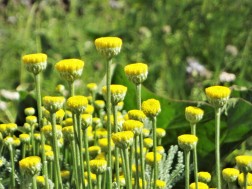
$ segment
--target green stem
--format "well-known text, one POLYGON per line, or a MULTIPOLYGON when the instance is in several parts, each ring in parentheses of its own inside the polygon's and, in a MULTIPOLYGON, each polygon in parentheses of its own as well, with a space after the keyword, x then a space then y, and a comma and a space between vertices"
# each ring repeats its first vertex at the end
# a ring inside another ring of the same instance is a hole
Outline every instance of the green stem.
POLYGON ((54 159, 54 161, 56 174, 55 177, 55 187, 56 189, 60 188, 61 189, 63 188, 62 183, 62 181, 60 171, 60 166, 59 161, 60 163, 59 156, 59 151, 57 142, 57 138, 56 121, 56 113, 51 113, 51 122, 52 126, 53 142, 54 159))
POLYGON ((32 178, 32 189, 37 189, 36 175, 35 174, 32 178))
POLYGON ((45 183, 46 189, 49 189, 48 176, 47 166, 47 162, 45 154, 44 145, 45 147, 45 137, 43 132, 42 131, 40 132, 41 138, 41 143, 42 149, 41 147, 42 160, 43 164, 42 165, 43 174, 45 178, 45 183))
POLYGON ((84 139, 85 155, 86 164, 88 175, 88 183, 89 189, 92 189, 92 185, 91 174, 90 165, 89 161, 90 163, 89 155, 88 146, 89 148, 88 141, 88 136, 87 129, 85 129, 84 132, 84 139))
POLYGON ((185 189, 189 189, 190 179, 190 151, 184 151, 185 155, 185 189))
POLYGON ((38 114, 38 121, 40 129, 42 127, 41 122, 42 124, 42 110, 41 106, 42 107, 41 97, 41 93, 40 78, 40 74, 34 74, 35 83, 36 91, 37 104, 38 114))
POLYGON ((244 189, 247 189, 248 183, 248 173, 246 172, 244 172, 244 189))
POLYGON ((152 119, 152 123, 153 139, 153 144, 154 160, 154 178, 153 185, 153 189, 156 189, 157 171, 157 158, 156 160, 157 156, 156 158, 157 154, 157 150, 156 152, 157 144, 156 129, 156 117, 153 117, 152 119))
POLYGON ((34 135, 34 124, 32 124, 31 127, 31 141, 32 153, 33 157, 35 154, 35 148, 34 135))
POLYGON ((137 109, 141 110, 141 84, 137 84, 136 87, 136 95, 137 105, 137 109))
POLYGON ((76 188, 77 189, 79 189, 79 181, 78 168, 77 159, 75 157, 77 156, 76 151, 76 147, 75 149, 76 143, 75 145, 75 140, 72 140, 71 142, 71 146, 72 150, 71 148, 73 155, 72 153, 73 168, 74 181, 76 188))
POLYGON ((216 152, 215 150, 216 160, 216 167, 217 183, 217 188, 221 189, 221 180, 220 163, 220 124, 221 112, 221 108, 217 107, 215 109, 215 146, 216 152))
MULTIPOLYGON (((198 174, 197 176, 198 170, 197 155, 197 147, 196 145, 194 149, 193 147, 193 157, 194 169, 194 173, 195 181, 196 189, 198 189, 198 174)), ((189 124, 191 125, 191 134, 196 136, 196 124, 194 123, 189 124)))
MULTIPOLYGON (((102 189, 101 186, 101 180, 102 174, 98 174, 97 177, 97 189, 102 189)), ((118 188, 119 188, 119 187, 118 186, 118 188)))
POLYGON ((14 154, 12 145, 9 145, 8 147, 10 152, 11 162, 11 174, 10 185, 12 189, 13 189, 17 188, 14 186, 16 186, 15 179, 15 171, 14 158, 14 154))
POLYGON ((70 96, 74 96, 75 94, 74 82, 69 82, 69 86, 70 96))
POLYGON ((142 189, 145 189, 145 160, 143 148, 143 133, 141 133, 140 136, 140 157, 141 169, 142 185, 142 189))
POLYGON ((135 183, 135 187, 138 188, 139 188, 139 173, 138 166, 139 168, 138 162, 139 164, 137 151, 138 145, 138 137, 136 134, 134 138, 135 152, 135 162, 136 170, 135 183))
POLYGON ((112 165, 111 142, 111 132, 112 134, 111 127, 111 122, 110 118, 111 110, 111 90, 110 92, 111 78, 110 71, 111 69, 112 59, 108 59, 106 66, 106 77, 107 97, 106 103, 107 113, 107 124, 108 148, 108 165, 107 170, 108 168, 107 185, 108 183, 107 188, 110 189, 112 188, 112 165))
POLYGON ((130 174, 129 159, 128 148, 124 149, 123 150, 123 151, 125 163, 126 164, 125 167, 126 174, 125 175, 126 185, 126 189, 132 189, 131 178, 130 174))
MULTIPOLYGON (((76 114, 77 124, 79 139, 78 148, 79 146, 80 162, 80 172, 79 174, 81 177, 82 178, 80 183, 81 185, 80 189, 81 188, 84 188, 85 184, 84 183, 84 169, 83 152, 82 153, 83 145, 83 133, 81 129, 81 116, 80 114, 76 114)), ((91 180, 90 174, 88 171, 88 183, 91 183, 91 180)), ((85 144, 85 150, 86 150, 85 153, 86 154, 88 153, 88 149, 86 149, 86 146, 85 144)), ((87 162, 87 156, 86 158, 86 162, 89 166, 89 159, 87 162)), ((85 134, 85 141, 87 136, 85 134)), ((89 187, 90 189, 92 188, 90 187, 89 187)), ((91 184, 89 185, 92 186, 91 184)))
POLYGON ((22 159, 25 158, 26 150, 26 143, 23 143, 22 146, 21 153, 21 157, 22 159))

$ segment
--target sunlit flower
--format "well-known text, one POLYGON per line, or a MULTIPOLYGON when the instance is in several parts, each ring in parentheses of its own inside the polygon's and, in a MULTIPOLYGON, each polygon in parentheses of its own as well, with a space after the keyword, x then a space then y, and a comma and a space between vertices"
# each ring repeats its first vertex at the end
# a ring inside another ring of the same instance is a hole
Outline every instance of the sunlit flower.
MULTIPOLYGON (((204 183, 200 182, 198 182, 198 188, 201 189, 209 189, 208 185, 204 183)), ((189 187, 191 188, 189 189, 196 189, 196 183, 191 183, 189 187)))
MULTIPOLYGON (((112 85, 110 86, 111 96, 111 103, 115 105, 121 101, 123 101, 125 97, 127 91, 127 87, 126 87, 122 85, 112 85)), ((107 88, 105 85, 102 89, 102 92, 105 98, 106 100, 107 98, 107 88)))
POLYGON ((150 148, 154 147, 153 146, 153 139, 151 138, 145 138, 143 142, 144 142, 144 146, 149 149, 150 148))
POLYGON ((133 144, 134 133, 131 131, 124 131, 120 132, 114 133, 112 135, 112 139, 116 146, 120 148, 124 148, 123 149, 127 148, 133 144))
POLYGON ((60 96, 46 96, 44 97, 43 98, 43 104, 44 106, 49 112, 54 113, 58 111, 60 108, 61 110, 65 101, 65 98, 60 96))
POLYGON ((35 109, 32 107, 28 107, 27 109, 26 107, 24 111, 26 116, 31 116, 35 114, 35 109))
POLYGON ((205 89, 205 91, 206 95, 208 99, 209 103, 215 106, 220 107, 224 106, 227 102, 230 96, 231 92, 231 91, 228 87, 222 86, 212 86, 205 89))
POLYGON ((135 120, 128 120, 124 122, 122 127, 124 131, 131 131, 136 135, 138 135, 142 133, 142 129, 144 126, 142 122, 135 120))
POLYGON ((146 116, 143 111, 139 110, 135 110, 137 109, 128 111, 128 115, 129 119, 131 119, 139 121, 144 122, 144 121, 146 118, 146 116))
MULTIPOLYGON (((145 157, 146 161, 146 163, 152 166, 154 166, 155 162, 154 161, 154 152, 148 152, 145 157)), ((158 164, 161 160, 162 159, 162 155, 158 153, 156 155, 156 161, 158 164)))
POLYGON ((135 64, 130 64, 124 67, 124 69, 125 73, 129 80, 136 84, 140 84, 141 83, 147 79, 148 72, 148 68, 147 64, 141 63, 133 63, 135 64))
POLYGON ((226 168, 222 170, 222 174, 223 178, 226 182, 235 182, 237 179, 240 173, 241 172, 237 169, 233 168, 226 168))
POLYGON ((196 146, 198 141, 198 137, 194 135, 188 134, 183 134, 185 135, 180 135, 178 138, 178 144, 180 148, 186 151, 190 151, 191 150, 196 146))
POLYGON ((73 113, 79 114, 83 112, 86 108, 88 104, 88 101, 86 97, 84 96, 73 96, 69 98, 68 98, 67 102, 67 106, 70 108, 73 113))
POLYGON ((199 172, 197 173, 198 179, 199 182, 208 183, 211 181, 211 174, 208 172, 199 172))
POLYGON ((107 161, 102 159, 93 159, 95 160, 91 160, 90 163, 90 167, 92 172, 96 174, 101 174, 105 172, 107 167, 107 161))
MULTIPOLYGON (((244 173, 240 173, 242 174, 239 174, 238 178, 238 182, 239 186, 243 187, 244 185, 244 173)), ((247 173, 247 186, 252 186, 252 174, 251 173, 247 173)))
POLYGON ((149 99, 145 101, 142 104, 142 110, 147 117, 155 117, 160 113, 161 109, 160 102, 158 100, 154 99, 149 99))
POLYGON ((47 55, 42 53, 38 53, 36 54, 32 54, 24 55, 22 58, 22 60, 27 70, 28 71, 34 73, 32 74, 37 74, 46 69, 47 65, 47 55))
POLYGON ((251 172, 252 170, 252 156, 246 155, 239 155, 241 156, 237 156, 235 157, 236 163, 240 171, 245 172, 251 172))
POLYGON ((202 119, 204 112, 203 110, 197 107, 189 106, 185 108, 185 116, 187 121, 193 124, 197 123, 202 119))
POLYGON ((33 176, 39 173, 41 169, 42 165, 41 162, 41 158, 37 156, 29 156, 31 157, 27 157, 19 161, 19 165, 21 173, 24 175, 29 175, 33 176))

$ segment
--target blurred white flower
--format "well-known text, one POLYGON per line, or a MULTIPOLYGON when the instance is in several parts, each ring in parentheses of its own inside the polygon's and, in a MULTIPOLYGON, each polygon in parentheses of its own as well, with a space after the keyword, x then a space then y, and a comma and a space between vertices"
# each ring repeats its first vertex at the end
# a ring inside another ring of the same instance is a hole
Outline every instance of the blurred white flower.
POLYGON ((203 65, 199 63, 199 61, 192 57, 188 57, 187 60, 188 66, 186 68, 186 72, 195 77, 198 76, 209 78, 211 77, 211 72, 204 67, 206 66, 203 66, 203 65))
POLYGON ((123 1, 115 0, 110 0, 109 3, 110 6, 115 9, 120 9, 124 7, 124 5, 123 1))
POLYGON ((233 56, 237 56, 238 54, 238 50, 236 46, 232 45, 227 45, 225 51, 233 56))
POLYGON ((222 82, 231 82, 235 80, 236 79, 236 75, 232 73, 228 73, 223 71, 223 73, 222 71, 220 75, 219 76, 219 80, 222 82))
POLYGON ((5 89, 1 89, 3 90, 0 90, 0 96, 1 96, 8 100, 14 101, 15 100, 19 100, 20 96, 18 92, 6 90, 5 89))
POLYGON ((7 103, 3 101, 0 101, 0 109, 1 111, 5 111, 7 108, 7 103))

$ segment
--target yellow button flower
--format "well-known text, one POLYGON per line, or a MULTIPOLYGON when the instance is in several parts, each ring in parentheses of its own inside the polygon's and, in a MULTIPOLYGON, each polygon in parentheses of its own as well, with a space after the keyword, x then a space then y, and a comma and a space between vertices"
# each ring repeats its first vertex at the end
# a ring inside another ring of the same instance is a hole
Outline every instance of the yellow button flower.
POLYGON ((166 182, 161 180, 156 180, 156 188, 158 189, 162 189, 166 188, 166 182))
POLYGON ((74 138, 74 127, 72 126, 67 126, 63 128, 62 131, 64 139, 68 141, 72 141, 74 138))
POLYGON ((45 186, 45 180, 44 176, 36 176, 36 181, 38 185, 38 186, 42 187, 45 186))
POLYGON ((144 122, 144 121, 146 118, 146 116, 143 111, 134 109, 135 110, 132 110, 128 111, 128 115, 129 119, 131 119, 139 121, 144 122))
POLYGON ((223 178, 226 182, 235 182, 237 179, 240 173, 241 172, 237 169, 233 168, 226 168, 222 170, 222 174, 223 178))
POLYGON ((236 163, 240 171, 245 172, 251 172, 252 170, 252 156, 246 155, 239 155, 241 156, 237 156, 235 157, 236 163))
POLYGON ((203 110, 197 107, 189 106, 185 108, 185 116, 187 121, 193 124, 197 123, 202 119, 204 112, 203 110))
POLYGON ((112 139, 116 146, 120 148, 124 148, 123 149, 127 148, 133 144, 134 134, 132 131, 120 131, 122 132, 113 133, 112 135, 112 139))
POLYGON ((44 97, 43 98, 43 104, 44 106, 49 112, 54 113, 58 111, 60 108, 61 110, 65 101, 65 98, 60 96, 46 96, 44 97))
POLYGON ((190 151, 191 150, 196 146, 198 141, 198 137, 194 135, 188 134, 183 134, 185 135, 180 135, 178 138, 178 144, 180 148, 186 151, 190 151))
POLYGON ((47 55, 42 53, 38 53, 36 54, 32 54, 24 55, 22 58, 22 60, 27 70, 27 71, 31 72, 36 75, 37 74, 46 69, 47 65, 47 55))
POLYGON ((211 174, 208 172, 198 172, 197 176, 198 174, 198 180, 199 182, 208 183, 211 181, 211 174))
POLYGON ((25 111, 25 115, 30 116, 30 115, 34 115, 35 113, 35 109, 32 107, 27 107, 29 108, 25 108, 24 113, 25 111))
POLYGON ((118 55, 120 53, 122 44, 122 40, 120 38, 116 37, 100 37, 102 38, 97 38, 95 41, 95 45, 98 52, 104 56, 109 59, 113 57, 114 56, 118 55))
MULTIPOLYGON (((208 185, 204 183, 200 182, 198 182, 198 188, 201 189, 209 189, 208 185)), ((189 187, 191 188, 189 189, 196 189, 196 183, 191 183, 189 187)))
POLYGON ((165 137, 166 133, 165 129, 161 128, 156 128, 156 130, 157 138, 161 138, 165 137))
MULTIPOLYGON (((121 101, 123 101, 125 97, 127 91, 127 87, 126 87, 122 85, 110 85, 111 97, 111 103, 115 105, 121 101)), ((102 92, 106 101, 107 98, 107 88, 105 85, 102 89, 102 92)))
MULTIPOLYGON (((155 164, 154 159, 154 152, 148 152, 145 157, 146 161, 146 163, 150 165, 150 166, 154 166, 154 162, 155 164)), ((162 158, 162 155, 158 153, 156 155, 156 160, 158 164, 161 160, 162 158)))
MULTIPOLYGON (((98 145, 102 148, 100 149, 104 152, 107 152, 108 150, 108 139, 107 138, 103 138, 98 140, 98 145)), ((111 150, 114 150, 115 145, 112 139, 111 141, 111 150)))
POLYGON ((91 93, 96 92, 96 91, 98 88, 97 84, 95 83, 88 83, 87 86, 88 91, 91 93))
POLYGON ((91 160, 90 163, 90 167, 92 172, 96 174, 101 174, 105 172, 107 167, 107 161, 102 159, 93 159, 95 160, 91 160))
POLYGON ((36 174, 38 174, 40 171, 42 166, 41 162, 41 158, 37 156, 29 156, 31 157, 27 157, 19 161, 19 165, 21 172, 21 173, 25 175, 25 174, 33 176, 36 174))
POLYGON ((24 134, 20 134, 19 137, 21 141, 21 142, 25 143, 29 143, 30 141, 30 135, 28 134, 22 133, 24 134))
POLYGON ((141 83, 147 79, 148 72, 148 68, 147 64, 141 63, 133 63, 135 64, 130 64, 124 67, 124 69, 125 73, 129 80, 136 84, 140 84, 141 83))
POLYGON ((83 72, 84 62, 84 61, 77 59, 64 59, 55 64, 55 67, 58 72, 59 72, 62 77, 63 78, 70 82, 72 82, 81 76, 82 72, 83 72))
POLYGON ((161 109, 160 102, 158 100, 154 99, 149 99, 145 101, 142 104, 142 110, 147 117, 155 117, 160 113, 161 109))
MULTIPOLYGON (((244 173, 240 173, 242 174, 239 174, 238 179, 238 183, 240 187, 243 187, 244 185, 244 173)), ((247 173, 247 186, 252 186, 252 174, 251 173, 247 173)))
POLYGON ((124 122, 122 127, 124 131, 131 131, 136 135, 138 135, 142 133, 142 129, 144 126, 142 122, 135 120, 128 120, 124 122))
POLYGON ((67 106, 69 107, 72 112, 72 113, 79 114, 83 112, 84 112, 84 111, 86 108, 88 104, 88 99, 84 96, 73 96, 69 98, 68 98, 67 102, 67 106))
POLYGON ((207 88, 206 87, 205 92, 207 97, 210 104, 217 107, 221 107, 225 105, 229 98, 231 93, 231 91, 228 87, 222 86, 212 86, 207 88))

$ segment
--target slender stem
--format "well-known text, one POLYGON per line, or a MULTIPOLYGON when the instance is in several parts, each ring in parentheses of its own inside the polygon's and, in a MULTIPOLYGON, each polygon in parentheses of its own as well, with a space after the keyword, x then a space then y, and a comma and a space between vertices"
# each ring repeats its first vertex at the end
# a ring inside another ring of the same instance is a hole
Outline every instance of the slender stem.
POLYGON ((131 179, 130 172, 129 163, 129 159, 128 148, 124 149, 123 149, 125 164, 126 164, 125 169, 126 173, 125 177, 126 183, 126 189, 132 189, 131 179))
POLYGON ((185 189, 189 189, 190 177, 190 151, 184 151, 185 155, 185 189))
MULTIPOLYGON (((97 189, 102 189, 101 186, 101 180, 102 174, 98 174, 97 177, 97 189)), ((118 186, 118 188, 119 188, 119 187, 118 186)))
POLYGON ((22 144, 21 153, 21 157, 22 159, 25 158, 26 150, 26 143, 24 143, 22 144))
POLYGON ((32 124, 31 127, 31 145, 32 151, 32 155, 35 155, 35 147, 34 134, 34 124, 32 124))
POLYGON ((32 189, 37 189, 36 175, 35 174, 32 178, 32 189))
POLYGON ((57 137, 56 124, 56 113, 51 113, 51 118, 53 139, 53 144, 54 158, 55 162, 54 160, 56 172, 55 179, 55 185, 56 189, 58 188, 62 189, 63 188, 62 183, 62 181, 60 171, 60 166, 59 161, 60 163, 59 157, 59 153, 57 141, 57 137))
POLYGON ((220 124, 221 112, 221 108, 217 107, 215 109, 215 146, 216 152, 215 150, 216 160, 216 167, 217 183, 217 188, 220 189, 221 187, 221 180, 220 163, 220 124))
MULTIPOLYGON (((80 185, 81 183, 81 188, 84 188, 85 184, 84 186, 84 165, 82 149, 83 149, 83 133, 81 129, 81 116, 80 114, 76 114, 77 125, 79 138, 79 143, 78 143, 80 158, 80 173, 79 173, 82 179, 81 180, 80 185)), ((91 179, 89 171, 88 174, 88 183, 91 183, 91 179)), ((85 143, 85 150, 86 150, 85 153, 86 154, 88 153, 88 149, 86 149, 86 145, 85 143)), ((88 161, 86 156, 86 162, 88 166, 89 164, 89 159, 88 161)), ((85 134, 85 141, 87 136, 85 134)), ((88 186, 92 186, 91 184, 88 186)), ((92 188, 90 187, 89 187, 90 189, 92 188)))
POLYGON ((134 138, 135 152, 135 160, 136 170, 135 183, 135 187, 138 188, 139 188, 139 171, 138 166, 139 168, 138 163, 139 163, 138 158, 137 150, 138 146, 138 137, 136 134, 134 138))
POLYGON ((107 95, 106 93, 107 98, 106 102, 107 114, 107 124, 108 148, 108 170, 107 185, 108 183, 107 188, 110 189, 112 188, 112 165, 111 142, 111 132, 112 134, 111 127, 111 122, 110 118, 111 110, 111 90, 110 92, 111 78, 110 71, 111 69, 112 59, 108 59, 106 66, 106 79, 107 95))
POLYGON ((72 153, 73 167, 74 181, 76 188, 77 189, 79 189, 79 179, 78 170, 77 159, 75 157, 77 156, 76 151, 76 147, 75 149, 76 143, 75 145, 75 140, 72 140, 71 143, 71 148, 73 155, 72 153))
POLYGON ((136 95, 137 105, 137 109, 141 110, 141 84, 137 84, 136 87, 136 95))
POLYGON ((41 98, 41 94, 40 79, 40 74, 34 74, 35 83, 36 91, 37 104, 38 114, 38 121, 40 129, 43 126, 41 125, 42 119, 42 110, 41 106, 42 108, 41 98))
POLYGON ((74 82, 69 82, 69 86, 70 96, 74 96, 75 94, 74 82))
POLYGON ((246 172, 243 173, 244 177, 244 189, 247 189, 248 183, 248 173, 246 172))
POLYGON ((156 147, 157 149, 157 144, 156 129, 156 117, 153 117, 152 119, 152 123, 153 139, 153 144, 154 160, 154 178, 153 185, 153 189, 156 189, 157 171, 157 160, 156 158, 157 154, 156 147))
MULTIPOLYGON (((193 147, 193 158, 194 170, 194 174, 196 189, 198 189, 198 174, 197 176, 198 170, 197 155, 197 147, 196 145, 194 149, 193 147)), ((194 123, 189 124, 191 125, 191 134, 196 136, 196 124, 194 123)))
POLYGON ((14 154, 12 145, 8 145, 9 151, 10 151, 11 161, 11 174, 10 185, 12 189, 16 188, 15 185, 16 187, 15 178, 15 171, 14 158, 14 154))
POLYGON ((89 148, 88 141, 88 136, 87 129, 85 129, 84 132, 84 139, 85 155, 86 164, 88 175, 88 183, 91 183, 87 185, 89 186, 89 189, 92 189, 92 185, 91 182, 92 184, 91 175, 90 163, 88 162, 90 162, 89 155, 88 146, 89 148))
POLYGON ((142 189, 145 189, 146 185, 145 187, 145 161, 143 147, 143 135, 144 134, 140 133, 140 157, 141 169, 142 185, 142 189))

